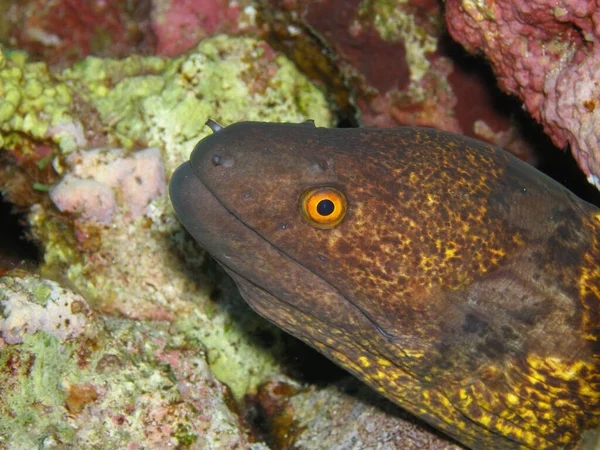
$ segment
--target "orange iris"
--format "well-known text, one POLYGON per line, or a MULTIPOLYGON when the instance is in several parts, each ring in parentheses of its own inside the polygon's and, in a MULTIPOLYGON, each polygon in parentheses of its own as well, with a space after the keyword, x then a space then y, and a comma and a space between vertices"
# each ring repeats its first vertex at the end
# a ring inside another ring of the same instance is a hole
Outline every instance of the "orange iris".
POLYGON ((302 194, 299 201, 300 207, 300 214, 310 224, 318 228, 331 228, 339 224, 343 219, 345 215, 347 207, 346 199, 343 193, 336 189, 331 187, 319 187, 309 189, 302 194))

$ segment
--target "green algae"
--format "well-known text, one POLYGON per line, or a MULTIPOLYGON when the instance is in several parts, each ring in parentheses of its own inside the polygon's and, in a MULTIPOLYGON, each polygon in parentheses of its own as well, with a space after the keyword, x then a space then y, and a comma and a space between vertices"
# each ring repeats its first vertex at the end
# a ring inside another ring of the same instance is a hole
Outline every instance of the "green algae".
POLYGON ((61 78, 76 86, 80 95, 96 107, 111 137, 117 139, 116 144, 130 148, 141 142, 165 149, 168 167, 174 168, 176 163, 188 155, 195 142, 208 133, 203 124, 211 117, 225 125, 244 120, 279 121, 299 122, 311 118, 320 126, 330 125, 332 117, 324 96, 285 57, 267 54, 263 41, 249 37, 216 36, 202 41, 197 48, 184 57, 173 59, 134 56, 121 60, 108 60, 89 58, 62 73, 61 78))
POLYGON ((215 377, 229 387, 234 398, 239 401, 247 394, 252 391, 268 377, 278 372, 277 355, 282 353, 283 349, 280 337, 281 330, 265 325, 263 320, 241 305, 244 300, 234 294, 231 299, 224 299, 220 307, 220 311, 210 320, 197 310, 177 320, 174 324, 178 331, 182 333, 192 342, 196 342, 201 346, 206 348, 208 365, 215 377), (252 335, 270 336, 270 345, 264 345, 252 339, 252 335))
POLYGON ((192 431, 188 425, 181 423, 179 423, 174 433, 174 436, 182 446, 190 446, 198 440, 198 434, 192 431))
MULTIPOLYGON (((0 146, 21 148, 24 153, 33 152, 33 141, 49 139, 49 127, 62 125, 73 122, 70 109, 73 101, 70 88, 65 84, 58 81, 50 72, 45 64, 40 62, 29 62, 25 53, 0 49, 0 146)), ((51 138, 62 150, 68 150, 72 144, 71 139, 67 138, 62 134, 58 133, 51 138)))
POLYGON ((28 216, 28 220, 32 231, 43 247, 44 251, 44 264, 41 269, 41 273, 50 276, 55 273, 60 273, 65 274, 68 279, 75 280, 81 273, 81 262, 82 256, 78 251, 76 242, 73 230, 64 223, 56 218, 49 215, 41 205, 34 205, 31 210, 28 216))
POLYGON ((320 126, 331 125, 332 117, 324 96, 285 57, 274 55, 261 40, 249 37, 216 36, 202 41, 195 50, 183 57, 173 59, 133 56, 120 60, 89 57, 59 73, 52 73, 43 62, 29 62, 26 53, 0 50, 0 143, 9 148, 23 148, 27 152, 35 152, 35 142, 51 140, 66 154, 85 145, 85 117, 81 117, 76 105, 83 100, 98 113, 110 144, 133 149, 143 143, 163 149, 168 157, 172 155, 179 159, 189 152, 189 146, 206 134, 202 124, 210 117, 226 125, 243 120, 294 122, 312 119, 320 126))
POLYGON ((57 441, 68 442, 73 439, 74 431, 65 420, 65 412, 63 406, 67 394, 61 387, 62 373, 77 370, 75 359, 72 358, 73 350, 72 346, 63 344, 59 339, 43 332, 31 335, 25 335, 22 345, 6 347, 0 353, 0 365, 5 369, 0 372, 1 399, 0 406, 0 443, 10 444, 14 448, 37 448, 41 436, 53 435, 57 441), (12 369, 11 373, 7 369, 12 369))
POLYGON ((94 106, 100 115, 102 122, 111 139, 117 144, 130 148, 134 146, 136 142, 146 142, 145 133, 147 127, 143 119, 142 104, 144 99, 160 94, 164 88, 166 81, 162 76, 164 71, 173 65, 174 61, 166 60, 156 57, 131 56, 121 60, 95 58, 89 57, 62 72, 61 78, 77 88, 80 95, 94 106))
POLYGON ((55 286, 52 282, 37 277, 29 276, 30 277, 20 278, 4 277, 0 278, 0 301, 6 301, 11 293, 21 292, 25 294, 28 301, 38 305, 45 306, 52 296, 55 286))
MULTIPOLYGON (((239 438, 241 431, 226 406, 222 388, 217 385, 203 360, 203 352, 183 334, 176 332, 166 323, 145 323, 128 320, 90 316, 84 330, 73 339, 64 340, 43 331, 24 334, 21 344, 3 345, 0 355, 0 447, 19 449, 50 448, 60 443, 71 448, 96 448, 101 449, 124 448, 131 443, 171 445, 175 448, 186 448, 202 436, 207 443, 239 438), (157 422, 155 429, 150 422, 157 422)), ((33 277, 20 278, 2 277, 0 293, 5 294, 12 291, 7 286, 18 287, 29 296, 62 298, 75 295, 61 288, 47 292, 48 281, 33 277)), ((0 301, 6 301, 6 294, 0 301)))

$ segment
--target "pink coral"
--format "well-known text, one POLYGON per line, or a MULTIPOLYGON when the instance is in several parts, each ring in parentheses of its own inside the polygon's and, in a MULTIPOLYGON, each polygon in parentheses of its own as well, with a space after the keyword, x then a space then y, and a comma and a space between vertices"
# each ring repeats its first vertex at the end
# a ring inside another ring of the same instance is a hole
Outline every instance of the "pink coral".
POLYGON ((165 183, 164 167, 159 149, 150 148, 126 157, 121 149, 81 151, 70 155, 67 162, 73 167, 72 172, 66 175, 60 183, 51 190, 50 197, 59 210, 79 214, 79 220, 106 225, 110 223, 118 210, 123 209, 129 219, 136 219, 145 214, 149 202, 154 198, 164 193, 165 183))
POLYGON ((57 207, 62 211, 79 214, 79 218, 84 221, 93 221, 103 225, 107 225, 112 221, 116 207, 116 201, 112 190, 107 186, 94 180, 82 179, 67 175, 58 185, 51 190, 50 197, 57 207))
POLYGON ((190 49, 203 38, 219 31, 235 32, 237 27, 236 22, 239 7, 231 5, 228 0, 160 0, 154 2, 152 14, 152 28, 158 40, 156 49, 157 53, 169 56, 176 56, 190 49))
POLYGON ((491 63, 503 89, 520 97, 531 115, 542 124, 557 146, 562 147, 569 144, 578 163, 590 182, 600 188, 600 107, 597 103, 600 96, 600 85, 597 81, 600 65, 600 1, 570 0, 539 0, 528 2, 513 0, 447 0, 446 5, 446 18, 448 27, 453 37, 472 51, 482 50, 491 63))

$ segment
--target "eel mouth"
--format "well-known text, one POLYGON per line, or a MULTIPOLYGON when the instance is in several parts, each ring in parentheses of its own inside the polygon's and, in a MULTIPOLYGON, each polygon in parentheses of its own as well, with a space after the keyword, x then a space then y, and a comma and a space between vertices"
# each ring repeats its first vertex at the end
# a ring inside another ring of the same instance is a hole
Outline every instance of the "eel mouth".
POLYGON ((255 292, 262 291, 264 295, 245 295, 246 300, 262 315, 276 322, 273 310, 275 301, 285 304, 287 308, 309 317, 313 323, 319 322, 327 326, 333 325, 320 314, 319 305, 315 304, 315 298, 322 304, 327 299, 328 318, 345 331, 345 324, 339 321, 346 311, 359 316, 387 340, 395 340, 369 314, 348 298, 334 285, 273 244, 258 231, 248 225, 221 202, 216 194, 205 185, 193 168, 191 161, 187 161, 177 168, 172 176, 169 187, 171 201, 183 225, 199 244, 213 256, 226 270, 238 284, 245 283, 255 292), (297 286, 310 285, 310 292, 298 291, 297 286), (331 313, 331 307, 338 313, 331 313))
POLYGON ((296 260, 283 252, 227 209, 194 172, 191 163, 187 161, 177 168, 173 174, 169 186, 171 201, 180 220, 186 229, 202 247, 216 259, 234 279, 238 285, 242 283, 252 287, 252 291, 257 292, 261 291, 264 295, 252 296, 246 299, 260 314, 276 322, 275 301, 285 304, 287 308, 308 316, 315 322, 326 324, 314 304, 314 298, 328 298, 337 302, 339 308, 346 308, 353 303, 347 299, 333 286, 296 260), (306 278, 310 279, 311 293, 305 292, 305 298, 293 288, 306 284, 306 278))

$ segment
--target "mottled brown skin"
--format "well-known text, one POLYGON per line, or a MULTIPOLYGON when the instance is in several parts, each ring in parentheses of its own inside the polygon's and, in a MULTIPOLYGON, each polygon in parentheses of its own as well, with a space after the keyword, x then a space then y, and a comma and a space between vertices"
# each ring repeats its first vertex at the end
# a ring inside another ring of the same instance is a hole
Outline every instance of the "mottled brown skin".
POLYGON ((369 129, 323 129, 308 125, 249 123, 234 124, 204 139, 172 178, 170 189, 173 203, 185 227, 232 275, 245 299, 262 315, 302 339, 406 409, 474 449, 554 449, 582 447, 582 435, 593 441, 600 416, 600 269, 600 211, 508 153, 481 142, 450 133, 423 128, 369 129), (333 229, 318 229, 300 217, 298 199, 307 188, 329 185, 345 193, 349 207, 345 219, 333 229))

